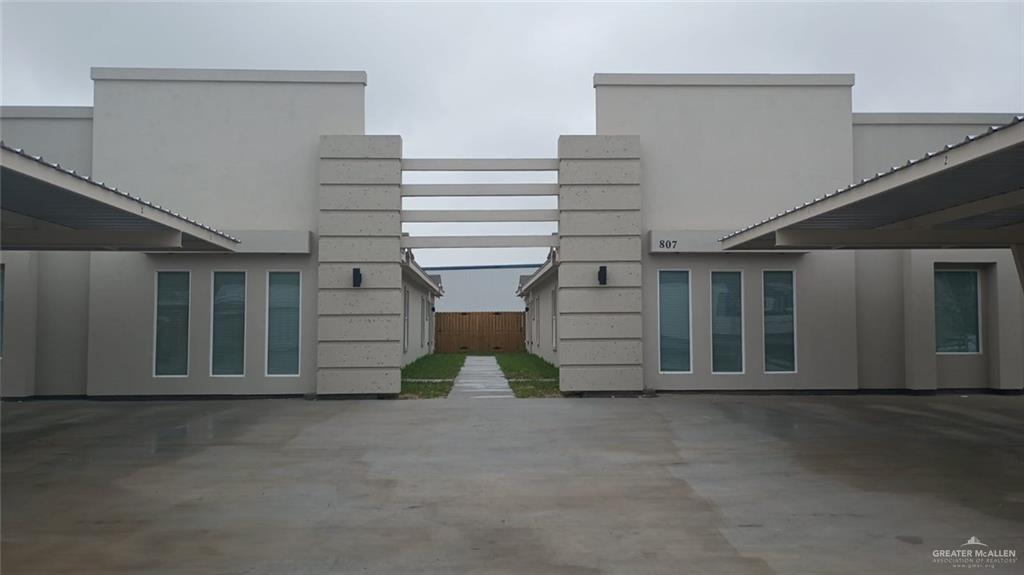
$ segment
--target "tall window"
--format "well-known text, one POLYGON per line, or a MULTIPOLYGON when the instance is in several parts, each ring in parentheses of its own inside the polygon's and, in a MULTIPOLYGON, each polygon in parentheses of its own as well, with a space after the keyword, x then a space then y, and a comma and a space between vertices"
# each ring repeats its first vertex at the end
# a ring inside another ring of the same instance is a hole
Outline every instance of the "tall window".
POLYGON ((420 302, 420 341, 420 347, 423 348, 426 343, 426 297, 421 295, 420 302))
POLYGON ((763 277, 764 343, 764 368, 766 372, 796 372, 796 347, 794 295, 794 276, 792 271, 764 271, 763 277))
POLYGON ((688 271, 680 271, 660 270, 659 275, 659 330, 660 372, 692 372, 691 354, 690 301, 690 275, 688 271))
POLYGON ((737 271, 711 272, 711 295, 712 371, 718 373, 738 373, 744 371, 743 342, 742 285, 742 273, 737 271))
POLYGON ((979 294, 979 273, 974 270, 936 270, 934 274, 936 353, 980 353, 981 347, 979 294))
POLYGON ((214 272, 212 282, 211 372, 212 375, 244 375, 245 341, 246 277, 245 272, 236 272, 214 272))
POLYGON ((299 272, 268 272, 266 347, 266 375, 299 375, 301 298, 301 277, 299 272))
POLYGON ((190 271, 157 271, 156 278, 155 342, 154 372, 155 376, 188 376, 189 315, 190 297, 190 271))

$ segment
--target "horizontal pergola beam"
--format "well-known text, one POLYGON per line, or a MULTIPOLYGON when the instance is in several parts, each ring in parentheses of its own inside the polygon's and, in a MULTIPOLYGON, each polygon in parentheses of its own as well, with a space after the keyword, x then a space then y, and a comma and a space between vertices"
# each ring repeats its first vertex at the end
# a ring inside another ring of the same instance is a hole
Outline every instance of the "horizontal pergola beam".
POLYGON ((517 248, 542 247, 558 247, 558 235, 523 235, 509 236, 403 236, 401 242, 401 248, 517 248))
POLYGON ((402 210, 402 222, 418 223, 424 222, 557 222, 559 218, 559 210, 402 210))
POLYGON ((775 232, 775 246, 781 248, 805 249, 856 248, 946 248, 969 247, 1008 247, 1015 245, 1024 244, 1024 230, 997 229, 988 230, 948 230, 944 229, 914 230, 833 230, 793 229, 779 230, 775 232))
POLYGON ((407 184, 401 186, 402 195, 408 197, 489 196, 558 196, 558 184, 407 184))
POLYGON ((509 159, 432 159, 425 158, 421 159, 402 159, 402 167, 403 171, 557 171, 559 167, 559 160, 543 158, 509 159))

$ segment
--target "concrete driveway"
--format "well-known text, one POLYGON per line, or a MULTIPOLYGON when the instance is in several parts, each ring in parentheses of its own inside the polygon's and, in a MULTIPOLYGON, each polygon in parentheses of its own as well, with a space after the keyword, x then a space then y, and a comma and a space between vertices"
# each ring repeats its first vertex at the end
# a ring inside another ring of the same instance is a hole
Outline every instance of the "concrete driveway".
POLYGON ((1024 572, 1024 396, 743 396, 688 395, 641 399, 574 399, 479 401, 328 401, 278 400, 122 402, 55 401, 2 404, 2 573, 295 574, 332 573, 664 573, 783 574, 870 573, 954 573, 960 570, 933 562, 933 549, 958 548, 972 535, 994 548, 1015 548, 1019 562, 986 572, 1024 572))

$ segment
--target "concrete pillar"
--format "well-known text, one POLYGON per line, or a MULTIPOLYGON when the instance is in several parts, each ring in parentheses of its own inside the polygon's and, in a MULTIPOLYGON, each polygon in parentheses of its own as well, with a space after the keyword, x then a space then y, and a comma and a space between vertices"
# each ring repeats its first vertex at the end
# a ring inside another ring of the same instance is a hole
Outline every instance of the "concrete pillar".
POLYGON ((922 253, 912 250, 905 250, 903 254, 902 270, 903 274, 904 338, 904 364, 906 388, 915 391, 934 391, 937 387, 937 365, 935 349, 934 272, 934 261, 922 253))
POLYGON ((317 394, 399 394, 402 354, 402 283, 400 239, 401 235, 401 162, 402 144, 400 136, 322 136, 320 144, 320 192, 319 197, 317 394), (361 275, 361 286, 355 287, 353 278, 356 267, 361 275))
POLYGON ((558 336, 561 391, 639 391, 643 389, 642 317, 640 139, 633 136, 562 136, 559 140, 559 203, 558 336), (601 265, 607 267, 607 284, 600 286, 598 276, 601 265))

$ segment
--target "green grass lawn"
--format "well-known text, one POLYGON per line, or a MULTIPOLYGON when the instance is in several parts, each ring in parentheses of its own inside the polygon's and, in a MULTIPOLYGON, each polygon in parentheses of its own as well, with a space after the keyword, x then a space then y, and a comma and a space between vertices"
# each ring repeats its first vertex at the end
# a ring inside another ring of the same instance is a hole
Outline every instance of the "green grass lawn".
POLYGON ((559 369, 538 356, 524 352, 516 352, 512 353, 499 353, 495 354, 498 363, 506 378, 510 380, 520 379, 525 380, 552 379, 558 380, 559 374, 559 369))
POLYGON ((408 379, 418 380, 431 379, 455 379, 464 363, 466 354, 452 354, 436 353, 423 356, 402 368, 401 375, 403 380, 408 379))
POLYGON ((403 380, 401 383, 401 391, 399 395, 399 399, 421 399, 446 398, 454 384, 454 380, 428 381, 413 381, 403 380))
POLYGON ((494 355, 517 398, 550 397, 562 397, 559 387, 559 369, 538 356, 524 352, 500 353, 494 355))
POLYGON ((404 367, 401 372, 402 381, 399 399, 424 399, 446 397, 452 388, 455 379, 465 360, 465 354, 430 354, 422 357, 404 367))
POLYGON ((533 398, 564 397, 560 391, 558 379, 554 380, 528 380, 510 381, 509 384, 516 398, 533 398))

